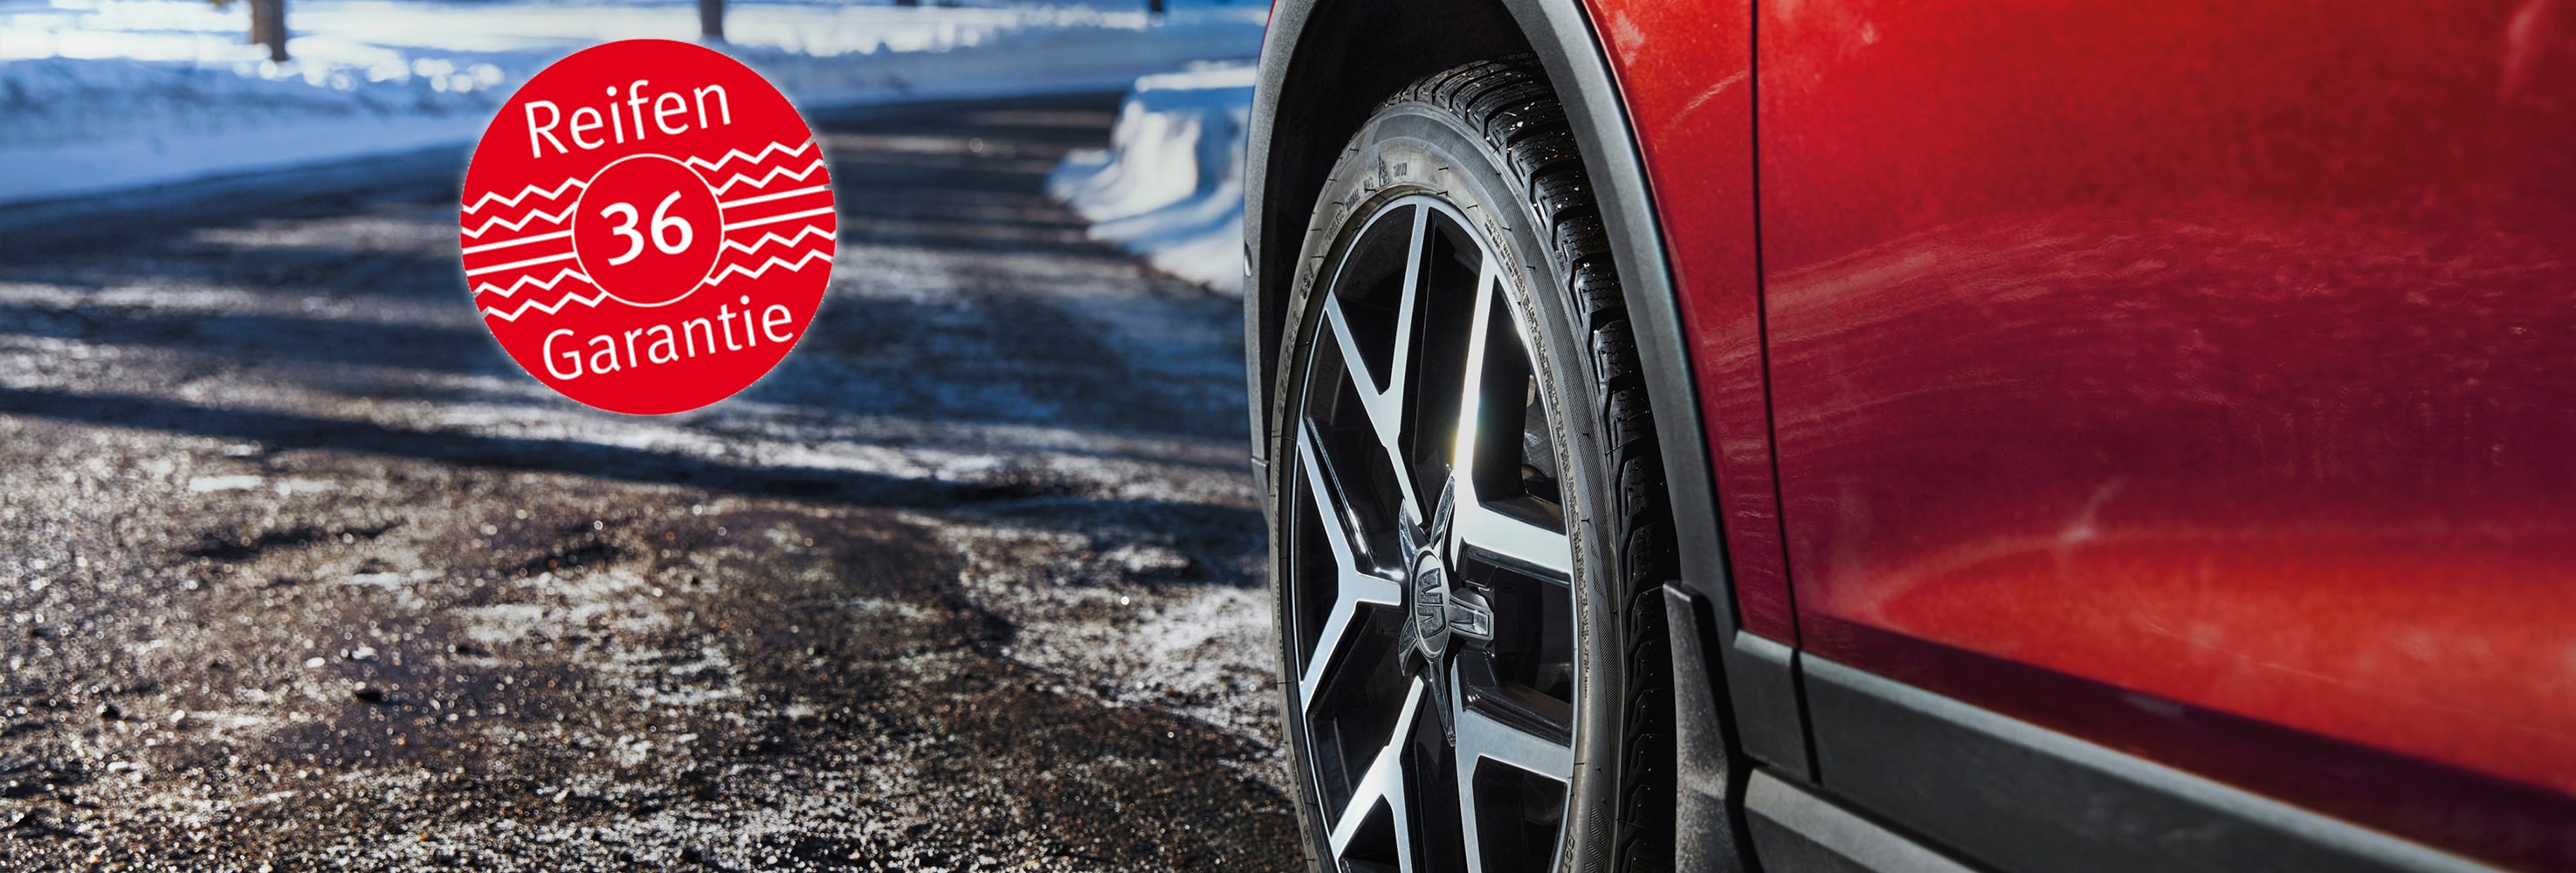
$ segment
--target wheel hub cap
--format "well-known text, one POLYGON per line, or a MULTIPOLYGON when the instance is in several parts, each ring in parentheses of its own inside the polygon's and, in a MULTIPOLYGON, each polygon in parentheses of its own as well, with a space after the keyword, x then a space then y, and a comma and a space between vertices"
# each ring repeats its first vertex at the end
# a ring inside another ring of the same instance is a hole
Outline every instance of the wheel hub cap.
POLYGON ((1456 577, 1442 556, 1442 548, 1448 541, 1454 487, 1444 488, 1430 530, 1418 536, 1407 525, 1405 546, 1415 555, 1407 582, 1411 621, 1408 633, 1429 679, 1438 679, 1441 658, 1454 637, 1475 643, 1491 640, 1494 620, 1491 608, 1482 596, 1463 586, 1452 586, 1456 577))

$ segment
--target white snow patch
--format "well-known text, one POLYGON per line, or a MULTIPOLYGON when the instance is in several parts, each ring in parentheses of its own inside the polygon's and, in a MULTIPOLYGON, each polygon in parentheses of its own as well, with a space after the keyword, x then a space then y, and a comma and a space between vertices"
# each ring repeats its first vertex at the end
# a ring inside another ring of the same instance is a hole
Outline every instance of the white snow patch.
POLYGON ((323 480, 292 478, 278 482, 274 487, 275 493, 280 497, 301 494, 326 492, 336 490, 339 486, 334 482, 323 480))
POLYGON ((1217 63, 1186 71, 1137 78, 1121 109, 1109 150, 1079 150, 1068 155, 1050 177, 1048 191, 1093 223, 1089 234, 1146 257, 1158 269, 1216 290, 1241 294, 1245 267, 1242 260, 1243 152, 1256 70, 1250 63, 1217 63))
POLYGON ((428 569, 419 569, 406 572, 385 572, 353 574, 340 580, 342 584, 400 590, 425 582, 441 578, 444 574, 440 571, 428 569))
POLYGON ((538 604, 512 603, 467 608, 456 611, 466 620, 465 633, 470 640, 487 645, 503 645, 516 642, 524 637, 539 635, 542 630, 551 626, 545 619, 549 610, 538 604))
POLYGON ((193 477, 189 480, 188 487, 191 492, 200 493, 235 490, 246 490, 259 487, 265 481, 262 475, 230 475, 193 477))

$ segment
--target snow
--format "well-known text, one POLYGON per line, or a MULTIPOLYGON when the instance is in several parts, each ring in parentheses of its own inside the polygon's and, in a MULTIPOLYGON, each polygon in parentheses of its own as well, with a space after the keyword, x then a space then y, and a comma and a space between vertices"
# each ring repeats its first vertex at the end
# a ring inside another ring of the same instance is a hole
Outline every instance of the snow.
POLYGON ((1146 257, 1157 269, 1220 291, 1240 294, 1243 286, 1242 223, 1243 204, 1242 158, 1256 70, 1250 63, 1208 63, 1189 70, 1138 77, 1122 105, 1109 150, 1081 150, 1068 155, 1051 176, 1048 190, 1091 222, 1090 235, 1146 257))
MULTIPOLYGON (((203 0, 0 0, 0 185, 0 202, 44 199, 320 161, 470 143, 516 86, 556 59, 599 42, 630 38, 696 38, 696 4, 671 0, 540 2, 438 2, 434 0, 289 0, 292 62, 270 63, 263 47, 245 45, 247 2, 218 9, 203 0)), ((1150 17, 1141 3, 888 6, 785 2, 729 2, 724 50, 768 76, 809 113, 840 106, 1039 93, 1119 90, 1138 77, 1204 60, 1255 56, 1267 10, 1259 4, 1197 0, 1150 17)))

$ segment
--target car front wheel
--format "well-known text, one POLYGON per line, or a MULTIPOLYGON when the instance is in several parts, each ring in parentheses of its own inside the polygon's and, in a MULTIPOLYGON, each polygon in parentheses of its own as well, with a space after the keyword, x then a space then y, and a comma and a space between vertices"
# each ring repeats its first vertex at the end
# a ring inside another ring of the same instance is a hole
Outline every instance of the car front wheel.
POLYGON ((1293 335, 1272 396, 1273 585, 1278 609, 1284 720, 1310 858, 1320 870, 1463 871, 1652 870, 1668 867, 1672 751, 1667 653, 1658 586, 1674 574, 1669 507, 1623 298, 1566 117, 1531 60, 1474 63, 1426 78, 1384 103, 1353 138, 1318 197, 1287 310, 1293 335))

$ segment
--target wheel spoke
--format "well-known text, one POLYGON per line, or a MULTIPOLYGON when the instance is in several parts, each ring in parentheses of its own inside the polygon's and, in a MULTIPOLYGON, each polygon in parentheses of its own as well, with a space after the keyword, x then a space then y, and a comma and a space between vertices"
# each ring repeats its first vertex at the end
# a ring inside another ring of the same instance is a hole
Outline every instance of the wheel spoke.
POLYGON ((1562 732, 1564 726, 1549 724, 1534 713, 1502 703, 1494 695, 1466 693, 1455 670, 1451 677, 1456 704, 1457 750, 1463 768, 1479 758, 1494 760, 1561 781, 1570 780, 1573 768, 1571 742, 1562 732))
POLYGON ((1453 475, 1462 477, 1458 484, 1464 489, 1458 495, 1462 500, 1472 496, 1472 477, 1463 473, 1473 468, 1478 431, 1485 355, 1492 327, 1491 320, 1497 276, 1489 259, 1477 281, 1458 414, 1452 465, 1453 475))
POLYGON ((1423 502, 1415 492, 1410 464, 1402 447, 1403 413, 1409 401, 1413 351, 1417 332, 1414 325, 1420 293, 1419 282, 1428 224, 1428 209, 1413 208, 1407 242, 1407 262, 1398 301, 1392 353, 1387 374, 1373 373, 1349 321, 1337 290, 1325 299, 1325 319, 1332 332, 1377 441, 1393 463, 1402 497, 1404 518, 1417 522, 1425 518, 1423 502))
POLYGON ((1456 737, 1454 747, 1459 818, 1468 871, 1484 871, 1484 840, 1480 830, 1480 800, 1476 775, 1481 761, 1494 761, 1563 783, 1570 783, 1574 765, 1570 736, 1524 709, 1507 705, 1498 707, 1507 717, 1489 714, 1485 708, 1497 698, 1467 692, 1463 674, 1471 670, 1463 661, 1450 674, 1456 737))
POLYGON ((1350 493, 1331 461, 1321 449, 1311 426, 1301 423, 1298 434, 1298 461, 1320 517, 1324 519, 1323 527, 1327 544, 1337 567, 1347 570, 1360 567, 1363 551, 1357 529, 1363 522, 1350 506, 1350 493))
MULTIPOLYGON (((1401 281, 1394 352, 1391 358, 1391 378, 1384 388, 1395 408, 1399 409, 1406 400, 1413 363, 1413 350, 1418 332, 1414 321, 1417 316, 1422 268, 1430 211, 1416 207, 1408 232, 1406 268, 1401 281)), ((1400 422, 1396 427, 1382 428, 1381 433, 1391 451, 1396 449, 1400 422)), ((1399 468, 1405 466, 1399 457, 1399 468)))
MULTIPOLYGON (((1357 388, 1371 425, 1384 442, 1397 427, 1394 393, 1387 386, 1392 382, 1381 377, 1388 375, 1371 372, 1369 363, 1352 331, 1338 295, 1326 299, 1326 319, 1339 344, 1344 364, 1357 388)), ((1389 370, 1400 369, 1400 365, 1389 370)))
POLYGON ((1462 386, 1452 479, 1456 502, 1449 546, 1454 557, 1460 544, 1471 545, 1561 577, 1569 577, 1572 569, 1570 542, 1567 535, 1492 509, 1476 494, 1475 458, 1483 424, 1484 375, 1486 358, 1496 340, 1519 343, 1517 327, 1507 323, 1495 323, 1495 297, 1499 277, 1489 265, 1479 283, 1462 386))
POLYGON ((1389 806, 1400 869, 1409 873, 1415 869, 1413 837, 1409 816, 1404 753, 1412 741, 1417 714, 1424 695, 1422 682, 1411 682, 1394 730, 1385 746, 1381 748, 1358 784, 1354 793, 1335 818, 1329 839, 1331 848, 1337 860, 1346 855, 1369 813, 1381 801, 1389 806))
POLYGON ((1310 705, 1359 615, 1361 604, 1400 605, 1402 597, 1399 583, 1370 574, 1362 564, 1351 527, 1357 519, 1345 509, 1345 494, 1327 472, 1329 465, 1309 428, 1301 426, 1299 434, 1299 463, 1320 515, 1327 521, 1322 526, 1336 565, 1336 595, 1311 656, 1300 672, 1299 699, 1301 706, 1310 705))
POLYGON ((1507 558, 1561 578, 1570 578, 1572 570, 1570 541, 1567 535, 1476 503, 1468 503, 1458 509, 1453 530, 1460 543, 1507 558))

